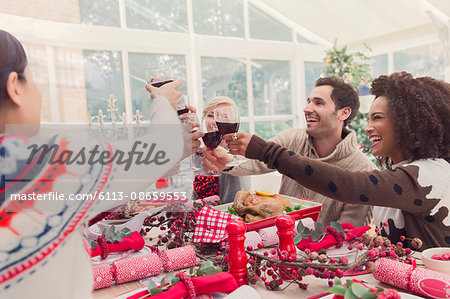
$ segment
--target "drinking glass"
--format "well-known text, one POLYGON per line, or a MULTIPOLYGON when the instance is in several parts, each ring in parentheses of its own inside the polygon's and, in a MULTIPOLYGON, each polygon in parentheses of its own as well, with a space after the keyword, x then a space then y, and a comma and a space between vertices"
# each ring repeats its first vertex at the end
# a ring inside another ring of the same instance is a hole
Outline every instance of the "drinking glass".
POLYGON ((165 84, 173 81, 173 75, 172 68, 168 60, 164 55, 158 59, 147 65, 145 72, 147 83, 155 87, 160 87, 165 84))
MULTIPOLYGON (((210 118, 204 118, 202 121, 201 128, 204 134, 205 135, 201 138, 206 147, 210 150, 212 150, 218 147, 222 141, 222 135, 219 131, 218 127, 214 119, 210 118)), ((217 172, 210 170, 209 171, 205 173, 205 175, 210 176, 219 176, 221 172, 217 172)))
MULTIPOLYGON (((186 124, 200 123, 199 122, 199 118, 198 120, 197 114, 193 113, 185 113, 179 116, 181 123, 186 124)), ((195 153, 190 156, 190 157, 185 159, 185 160, 189 159, 190 168, 194 171, 197 171, 201 169, 198 166, 197 168, 197 164, 195 160, 196 156, 196 154, 195 153)), ((192 133, 198 130, 198 128, 193 128, 191 132, 192 133)))
MULTIPOLYGON (((239 112, 236 106, 230 106, 232 105, 219 108, 214 110, 214 118, 216 122, 218 129, 222 135, 239 132, 238 131, 240 123, 240 119, 239 112)), ((246 162, 246 160, 239 159, 237 155, 233 155, 234 158, 233 161, 227 164, 228 167, 236 166, 246 162)))
MULTIPOLYGON (((167 83, 173 82, 173 73, 172 68, 167 55, 165 55, 149 64, 145 71, 147 83, 155 87, 160 87, 167 83)), ((181 103, 177 105, 177 114, 180 115, 190 112, 189 111, 184 104, 181 103)))

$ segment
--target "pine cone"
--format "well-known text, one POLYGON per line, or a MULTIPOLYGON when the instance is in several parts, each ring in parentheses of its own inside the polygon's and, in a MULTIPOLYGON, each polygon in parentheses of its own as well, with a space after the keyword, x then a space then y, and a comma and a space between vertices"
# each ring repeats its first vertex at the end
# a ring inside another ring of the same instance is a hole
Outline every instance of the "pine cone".
POLYGON ((222 255, 219 255, 215 256, 213 260, 213 264, 216 266, 219 266, 220 267, 224 261, 224 256, 222 255))
POLYGON ((371 273, 375 272, 377 271, 377 267, 375 263, 371 261, 370 261, 365 264, 366 270, 367 270, 371 273))
POLYGON ((168 249, 172 249, 177 247, 178 245, 176 241, 171 241, 169 242, 168 242, 166 246, 167 248, 168 249))
POLYGON ((363 234, 361 238, 362 238, 362 241, 364 245, 369 246, 370 242, 372 241, 372 237, 368 234, 366 233, 364 234, 363 234))
POLYGON ((383 237, 383 246, 385 246, 387 248, 391 247, 392 243, 391 242, 387 237, 383 237))
POLYGON ((247 279, 249 283, 253 285, 257 283, 258 277, 256 275, 255 271, 252 269, 248 269, 247 272, 247 279))
POLYGON ((199 252, 204 255, 208 255, 219 250, 219 244, 207 243, 198 243, 194 245, 196 246, 196 247, 199 252))
POLYGON ((377 247, 382 245, 383 243, 383 237, 379 236, 376 236, 373 240, 374 247, 377 247))
POLYGON ((276 280, 272 280, 270 283, 269 288, 273 290, 274 290, 278 289, 280 285, 278 279, 274 279, 276 280))
POLYGON ((406 254, 406 250, 402 247, 397 246, 394 248, 394 252, 400 257, 405 256, 406 254))

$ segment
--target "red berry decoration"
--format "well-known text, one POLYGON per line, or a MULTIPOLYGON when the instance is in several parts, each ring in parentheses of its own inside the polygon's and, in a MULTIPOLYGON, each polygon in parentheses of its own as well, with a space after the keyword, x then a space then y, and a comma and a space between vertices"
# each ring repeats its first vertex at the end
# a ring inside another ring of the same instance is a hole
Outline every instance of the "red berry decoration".
POLYGON ((193 184, 193 188, 195 193, 199 199, 201 199, 214 195, 218 195, 219 193, 219 184, 218 186, 219 179, 218 177, 210 176, 206 176, 199 174, 198 173, 195 177, 193 184))
POLYGON ((327 226, 325 230, 325 232, 330 234, 333 235, 336 240, 336 244, 335 246, 336 248, 340 248, 343 246, 344 238, 337 230, 337 229, 331 226, 327 226))
POLYGON ((337 277, 340 278, 342 278, 344 274, 344 271, 341 269, 337 269, 335 272, 337 277))
POLYGON ((441 260, 442 259, 441 256, 437 255, 439 254, 434 254, 431 258, 431 259, 436 260, 441 260))

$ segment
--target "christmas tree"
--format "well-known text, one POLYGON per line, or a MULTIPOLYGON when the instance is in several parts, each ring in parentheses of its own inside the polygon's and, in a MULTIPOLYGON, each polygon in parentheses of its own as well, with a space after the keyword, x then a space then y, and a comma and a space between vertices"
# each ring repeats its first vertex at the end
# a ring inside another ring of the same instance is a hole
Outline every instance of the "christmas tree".
MULTIPOLYGON (((363 95, 362 92, 367 91, 372 81, 371 70, 371 59, 361 52, 347 53, 347 48, 346 46, 338 50, 335 40, 333 47, 327 51, 324 60, 326 65, 322 71, 322 76, 334 76, 342 78, 345 82, 350 84, 360 91, 360 95, 363 95)), ((355 131, 361 150, 370 157, 372 161, 376 161, 370 152, 370 146, 371 144, 367 134, 363 133, 368 121, 368 114, 359 112, 349 126, 349 128, 355 131)))

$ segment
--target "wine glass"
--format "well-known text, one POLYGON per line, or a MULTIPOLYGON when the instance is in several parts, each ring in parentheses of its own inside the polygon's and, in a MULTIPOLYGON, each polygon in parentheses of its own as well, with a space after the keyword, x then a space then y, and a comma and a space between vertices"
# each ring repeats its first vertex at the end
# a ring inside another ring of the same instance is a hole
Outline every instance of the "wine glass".
MULTIPOLYGON (((188 124, 199 123, 199 120, 196 113, 185 113, 181 115, 179 115, 179 118, 182 124, 188 124)), ((190 157, 185 159, 185 160, 189 159, 190 168, 194 171, 197 171, 201 168, 197 166, 196 159, 197 154, 195 153, 190 156, 190 157)), ((197 126, 196 128, 192 128, 191 134, 192 133, 198 130, 197 126)))
MULTIPOLYGON (((202 121, 201 128, 204 133, 204 135, 202 138, 203 142, 208 149, 212 150, 218 147, 222 141, 222 135, 219 131, 218 127, 214 119, 206 117, 202 121)), ((219 176, 221 172, 216 172, 212 170, 207 171, 204 175, 211 176, 219 176)))
MULTIPOLYGON (((173 82, 173 73, 172 68, 167 55, 163 55, 154 61, 150 64, 148 66, 145 70, 146 77, 147 83, 155 87, 160 87, 167 83, 173 82)), ((184 104, 181 103, 177 105, 177 114, 179 115, 190 112, 189 111, 184 104)), ((185 101, 187 104, 187 95, 185 101)))
POLYGON ((147 65, 147 67, 145 70, 146 79, 148 84, 150 84, 155 87, 160 87, 165 84, 173 81, 173 75, 172 68, 166 56, 162 56, 147 65))
MULTIPOLYGON (((239 132, 238 131, 240 123, 240 119, 239 112, 236 106, 231 105, 220 108, 214 110, 214 118, 216 122, 217 126, 219 130, 222 135, 239 132)), ((235 154, 233 161, 227 164, 226 166, 230 167, 239 165, 246 162, 246 160, 240 160, 235 154)))

